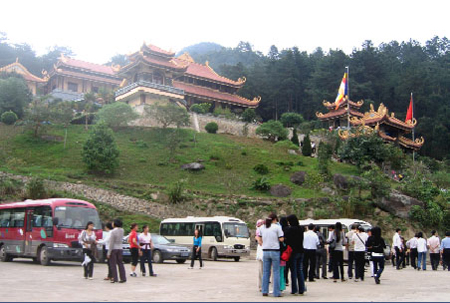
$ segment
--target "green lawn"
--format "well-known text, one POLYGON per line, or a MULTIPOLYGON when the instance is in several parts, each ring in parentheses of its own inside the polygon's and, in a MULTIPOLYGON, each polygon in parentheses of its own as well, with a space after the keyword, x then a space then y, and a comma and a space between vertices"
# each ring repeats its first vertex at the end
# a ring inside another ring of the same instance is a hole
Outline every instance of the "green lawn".
MULTIPOLYGON (((82 147, 88 135, 81 126, 73 125, 69 127, 67 146, 64 150, 62 142, 51 142, 35 139, 26 131, 20 127, 0 125, 0 169, 17 173, 37 175, 48 178, 74 182, 80 180, 87 183, 95 183, 107 187, 116 182, 123 184, 131 184, 135 187, 148 184, 167 186, 181 179, 186 179, 186 188, 214 194, 219 193, 241 194, 252 196, 264 196, 269 194, 250 189, 253 181, 260 177, 252 168, 258 164, 265 164, 269 169, 269 177, 272 184, 281 183, 290 186, 293 190, 292 198, 307 198, 320 196, 320 192, 311 187, 294 185, 289 180, 290 175, 296 171, 317 172, 316 159, 297 155, 289 155, 286 149, 276 147, 272 143, 258 139, 245 138, 226 135, 199 133, 189 130, 180 130, 182 141, 176 152, 175 161, 169 162, 167 143, 170 130, 147 128, 125 128, 115 132, 116 139, 120 152, 120 166, 114 176, 108 177, 93 176, 87 173, 81 158, 82 147), (192 173, 180 170, 180 165, 200 160, 204 160, 205 170, 199 173, 192 173), (142 147, 144 141, 148 147, 142 147)), ((359 173, 354 166, 333 162, 330 166, 332 173, 340 173, 346 175, 359 173)), ((50 127, 46 134, 63 137, 65 129, 58 127, 50 127)))

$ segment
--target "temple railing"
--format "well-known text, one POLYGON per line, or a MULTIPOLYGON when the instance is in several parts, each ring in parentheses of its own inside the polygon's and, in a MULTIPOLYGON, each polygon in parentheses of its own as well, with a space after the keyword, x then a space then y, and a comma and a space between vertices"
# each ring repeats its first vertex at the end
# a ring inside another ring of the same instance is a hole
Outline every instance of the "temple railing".
POLYGON ((145 87, 167 92, 180 95, 184 95, 184 90, 176 88, 172 86, 163 85, 141 80, 133 83, 120 89, 115 92, 115 97, 117 97, 126 93, 138 87, 145 87))

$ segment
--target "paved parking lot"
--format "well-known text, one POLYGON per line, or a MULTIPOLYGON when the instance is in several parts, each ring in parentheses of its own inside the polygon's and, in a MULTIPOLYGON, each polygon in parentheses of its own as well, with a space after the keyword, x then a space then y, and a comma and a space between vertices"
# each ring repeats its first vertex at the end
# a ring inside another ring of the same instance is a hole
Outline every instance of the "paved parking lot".
POLYGON ((47 267, 35 264, 26 259, 16 259, 12 262, 0 264, 0 301, 196 301, 314 301, 446 301, 450 301, 450 272, 428 270, 424 272, 417 272, 410 268, 397 271, 387 265, 380 285, 376 285, 370 277, 364 282, 358 283, 351 281, 334 283, 330 280, 319 280, 313 283, 307 282, 308 292, 303 296, 291 296, 289 287, 282 298, 262 297, 256 287, 257 265, 255 260, 205 262, 205 269, 188 270, 188 264, 178 264, 171 262, 153 265, 159 277, 129 277, 129 264, 126 265, 128 282, 121 284, 112 284, 103 280, 107 269, 105 264, 95 264, 94 280, 86 280, 82 278, 82 267, 76 262, 56 262, 47 267))

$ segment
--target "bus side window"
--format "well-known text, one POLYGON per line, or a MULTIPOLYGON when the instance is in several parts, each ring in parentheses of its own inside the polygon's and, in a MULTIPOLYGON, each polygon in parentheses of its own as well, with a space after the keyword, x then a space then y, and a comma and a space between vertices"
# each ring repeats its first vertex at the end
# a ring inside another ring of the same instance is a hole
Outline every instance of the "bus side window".
POLYGON ((33 227, 42 227, 42 213, 43 207, 37 207, 34 209, 33 216, 33 223, 32 221, 33 227))
POLYGON ((0 210, 0 227, 9 227, 10 225, 11 210, 7 209, 3 209, 5 210, 0 210))
POLYGON ((25 209, 16 209, 12 212, 10 228, 11 227, 24 227, 25 209))

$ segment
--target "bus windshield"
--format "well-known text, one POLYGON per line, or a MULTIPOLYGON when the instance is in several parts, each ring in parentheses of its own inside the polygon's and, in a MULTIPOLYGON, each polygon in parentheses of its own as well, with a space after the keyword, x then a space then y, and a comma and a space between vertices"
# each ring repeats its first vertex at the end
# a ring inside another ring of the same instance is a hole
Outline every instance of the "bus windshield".
POLYGON ((62 227, 80 229, 85 229, 87 222, 92 221, 94 224, 94 229, 101 229, 102 227, 97 211, 95 208, 78 207, 60 206, 55 208, 55 213, 54 217, 58 219, 58 227, 62 227))
POLYGON ((243 223, 223 223, 223 227, 225 234, 226 237, 238 237, 247 238, 249 237, 249 233, 247 225, 243 223))

